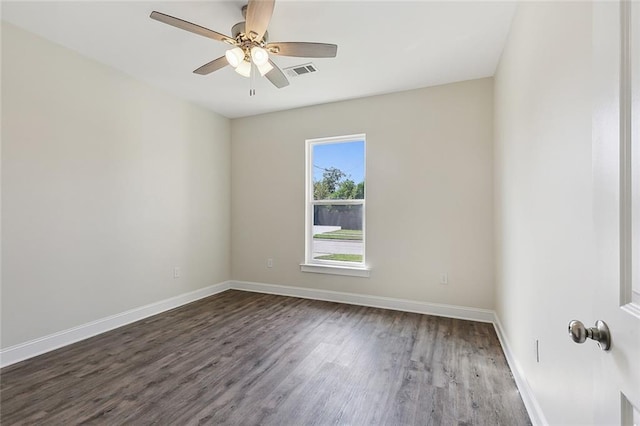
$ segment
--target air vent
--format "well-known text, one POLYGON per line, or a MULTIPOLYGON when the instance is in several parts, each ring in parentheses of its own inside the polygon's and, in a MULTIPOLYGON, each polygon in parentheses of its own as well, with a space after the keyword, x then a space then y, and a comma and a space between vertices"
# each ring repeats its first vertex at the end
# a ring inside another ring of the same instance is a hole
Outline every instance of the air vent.
POLYGON ((308 74, 317 72, 316 66, 312 63, 307 63, 309 64, 297 65, 292 67, 284 68, 283 70, 288 77, 296 77, 308 74))

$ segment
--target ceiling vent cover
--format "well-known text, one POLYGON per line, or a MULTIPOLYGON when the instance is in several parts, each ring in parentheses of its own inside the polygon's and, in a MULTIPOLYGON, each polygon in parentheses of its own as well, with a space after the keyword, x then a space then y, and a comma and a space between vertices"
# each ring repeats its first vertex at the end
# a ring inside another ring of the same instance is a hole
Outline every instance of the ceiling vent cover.
POLYGON ((317 72, 316 66, 312 63, 307 63, 307 64, 292 66, 293 67, 284 68, 283 70, 287 76, 292 77, 296 77, 317 72))

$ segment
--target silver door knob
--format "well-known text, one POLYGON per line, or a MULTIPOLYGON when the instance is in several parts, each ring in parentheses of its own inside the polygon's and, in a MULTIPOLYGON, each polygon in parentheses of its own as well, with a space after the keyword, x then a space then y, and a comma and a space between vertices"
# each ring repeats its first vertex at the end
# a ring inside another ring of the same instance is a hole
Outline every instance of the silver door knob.
POLYGON ((582 322, 575 320, 571 320, 568 327, 569 334, 574 342, 579 343, 584 343, 587 338, 595 340, 600 348, 605 351, 609 350, 611 345, 611 338, 609 329, 605 322, 600 320, 596 321, 595 327, 586 328, 582 322))

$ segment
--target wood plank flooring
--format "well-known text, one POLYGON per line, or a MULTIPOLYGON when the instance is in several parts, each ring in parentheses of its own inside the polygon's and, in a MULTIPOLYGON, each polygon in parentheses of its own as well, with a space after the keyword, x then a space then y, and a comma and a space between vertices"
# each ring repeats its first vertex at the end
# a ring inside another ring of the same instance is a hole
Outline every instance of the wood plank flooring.
POLYGON ((526 425, 531 424, 500 347, 492 325, 410 313, 238 291, 228 291, 0 370, 0 421, 2 425, 25 424, 67 425, 76 424, 182 425, 201 424, 258 425, 526 425))

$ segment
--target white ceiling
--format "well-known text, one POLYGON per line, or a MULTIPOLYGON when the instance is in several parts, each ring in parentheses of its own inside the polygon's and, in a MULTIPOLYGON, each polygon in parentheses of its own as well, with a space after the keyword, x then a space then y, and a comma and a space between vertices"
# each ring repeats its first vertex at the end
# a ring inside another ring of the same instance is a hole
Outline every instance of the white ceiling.
POLYGON ((514 2, 354 1, 277 1, 269 29, 270 41, 307 41, 338 44, 338 57, 330 59, 291 58, 278 56, 273 59, 281 68, 311 62, 319 69, 317 73, 289 79, 292 84, 278 90, 264 78, 256 79, 256 96, 249 97, 249 80, 240 76, 228 67, 207 76, 192 74, 194 69, 224 54, 227 45, 150 19, 149 14, 154 10, 180 18, 228 35, 233 24, 242 21, 241 8, 247 2, 240 0, 227 2, 108 1, 44 2, 2 2, 2 19, 30 31, 181 97, 199 104, 230 118, 234 118, 311 105, 492 76, 498 63, 516 6, 514 2))

